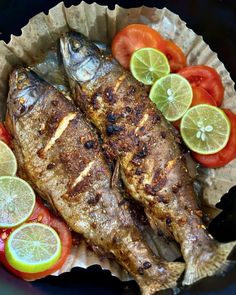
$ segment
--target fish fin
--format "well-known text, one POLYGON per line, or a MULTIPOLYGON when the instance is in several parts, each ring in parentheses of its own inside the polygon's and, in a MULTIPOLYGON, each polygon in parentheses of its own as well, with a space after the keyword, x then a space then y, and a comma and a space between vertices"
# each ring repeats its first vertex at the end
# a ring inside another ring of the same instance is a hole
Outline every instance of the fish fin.
POLYGON ((115 164, 115 166, 112 177, 111 182, 111 188, 113 189, 119 187, 120 185, 121 184, 119 174, 120 176, 120 164, 118 160, 117 160, 115 164))
POLYGON ((143 235, 149 246, 152 250, 153 252, 156 256, 160 256, 166 260, 171 262, 177 259, 182 256, 181 253, 179 244, 177 244, 174 240, 170 239, 167 238, 164 234, 160 236, 157 232, 155 229, 155 231, 148 225, 143 227, 142 232, 143 235))
POLYGON ((232 242, 223 244, 218 243, 217 249, 214 252, 214 254, 209 261, 209 257, 205 260, 200 260, 195 262, 188 265, 187 264, 186 270, 182 284, 185 285, 190 285, 199 280, 206 277, 225 273, 228 270, 232 263, 231 261, 227 261, 227 258, 232 251, 236 245, 236 242, 232 242))
POLYGON ((142 295, 150 295, 155 294, 159 291, 162 290, 175 288, 177 284, 177 282, 181 275, 184 271, 185 267, 185 263, 179 262, 168 262, 167 266, 169 271, 168 273, 167 280, 161 284, 159 283, 161 282, 157 282, 156 273, 155 274, 154 278, 146 281, 143 285, 140 281, 140 286, 142 293, 142 295))

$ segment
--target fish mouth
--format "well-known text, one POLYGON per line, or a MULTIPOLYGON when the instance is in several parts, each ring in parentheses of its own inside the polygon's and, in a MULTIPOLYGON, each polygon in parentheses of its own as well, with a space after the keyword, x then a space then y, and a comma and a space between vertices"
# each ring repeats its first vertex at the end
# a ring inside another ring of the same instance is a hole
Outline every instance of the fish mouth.
POLYGON ((10 81, 9 85, 10 89, 7 102, 8 106, 8 110, 9 114, 15 117, 20 117, 26 114, 33 109, 34 106, 41 96, 41 92, 40 90, 42 86, 45 82, 40 78, 32 71, 28 68, 21 67, 14 70, 10 76, 10 81))

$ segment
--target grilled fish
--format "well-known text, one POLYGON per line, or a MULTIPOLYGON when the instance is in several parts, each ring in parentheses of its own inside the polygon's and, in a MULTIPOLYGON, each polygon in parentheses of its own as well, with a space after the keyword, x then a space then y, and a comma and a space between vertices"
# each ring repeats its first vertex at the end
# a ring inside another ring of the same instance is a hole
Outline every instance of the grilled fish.
POLYGON ((186 263, 186 269, 183 284, 188 285, 200 279, 223 270, 229 263, 225 261, 236 243, 221 244, 215 241, 207 232, 201 218, 202 213, 198 206, 196 201, 191 178, 188 172, 181 148, 180 140, 169 123, 165 119, 148 97, 147 89, 133 78, 131 74, 123 69, 114 59, 101 53, 99 49, 83 35, 72 32, 64 35, 61 39, 61 51, 66 71, 72 83, 76 102, 90 120, 99 130, 103 139, 105 151, 108 157, 119 161, 123 181, 130 194, 143 205, 152 224, 162 229, 166 233, 173 236, 180 245, 182 254, 186 263))
POLYGON ((10 77, 10 87, 7 105, 7 125, 13 137, 13 144, 19 167, 20 176, 31 183, 40 196, 49 201, 67 223, 72 230, 83 235, 87 242, 106 253, 112 254, 115 258, 135 279, 139 285, 143 294, 152 294, 159 290, 176 286, 176 281, 184 269, 184 263, 170 263, 154 256, 144 241, 134 224, 129 211, 125 206, 119 191, 110 187, 111 174, 101 150, 97 135, 72 102, 67 99, 53 87, 42 80, 29 70, 22 68, 13 71, 10 77))

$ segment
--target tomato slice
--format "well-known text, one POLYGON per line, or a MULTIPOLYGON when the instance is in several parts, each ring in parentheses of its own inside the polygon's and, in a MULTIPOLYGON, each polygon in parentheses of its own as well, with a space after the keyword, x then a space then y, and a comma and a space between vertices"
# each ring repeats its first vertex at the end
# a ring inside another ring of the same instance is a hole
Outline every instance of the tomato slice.
POLYGON ((144 24, 131 24, 126 27, 116 34, 112 42, 112 54, 124 68, 129 69, 131 56, 134 51, 141 48, 148 47, 155 48, 165 53, 166 46, 166 42, 158 32, 144 24))
POLYGON ((211 94, 204 89, 204 88, 197 86, 192 86, 193 97, 191 106, 195 106, 201 104, 207 104, 211 105, 216 106, 216 103, 214 99, 211 94))
MULTIPOLYGON (((213 98, 204 88, 197 86, 192 86, 193 96, 191 107, 194 106, 201 104, 207 104, 211 105, 216 106, 216 103, 213 98)), ((178 129, 180 128, 181 119, 178 120, 174 122, 173 121, 173 125, 178 129)))
POLYGON ((46 208, 40 199, 41 198, 37 198, 36 201, 35 207, 33 212, 28 221, 33 222, 40 222, 44 224, 50 224, 50 221, 51 215, 48 209, 49 208, 46 208))
POLYGON ((202 65, 199 65, 195 66, 189 66, 185 67, 178 72, 180 74, 184 77, 190 82, 192 86, 199 86, 205 89, 213 98, 218 106, 220 106, 222 102, 224 95, 224 88, 221 79, 220 75, 216 72, 216 70, 208 66, 202 65))
POLYGON ((40 220, 40 222, 44 223, 50 226, 56 230, 59 235, 62 245, 62 251, 61 256, 55 265, 49 269, 43 272, 35 273, 29 273, 19 272, 9 265, 6 259, 4 250, 5 242, 11 231, 1 230, 4 234, 3 239, 0 230, 0 260, 6 268, 16 276, 28 281, 31 281, 43 278, 53 273, 61 268, 65 262, 71 251, 72 243, 72 236, 70 231, 67 225, 60 219, 50 214, 48 219, 48 212, 49 212, 47 208, 45 208, 45 212, 41 207, 42 203, 37 200, 37 204, 35 209, 29 221, 39 221, 38 218, 40 216, 44 216, 40 220))
POLYGON ((225 148, 218 152, 218 153, 210 155, 201 155, 197 153, 193 152, 192 151, 192 155, 195 159, 198 162, 202 165, 209 168, 218 168, 224 166, 231 161, 236 158, 236 114, 227 109, 223 109, 230 121, 231 125, 231 131, 229 140, 225 148))
POLYGON ((11 141, 11 137, 10 135, 6 129, 3 123, 4 122, 0 122, 0 140, 4 141, 6 144, 10 146, 11 141))
POLYGON ((181 48, 178 46, 173 42, 169 40, 166 40, 166 45, 165 54, 168 59, 170 66, 171 73, 172 72, 177 72, 181 69, 186 66, 186 57, 181 48))

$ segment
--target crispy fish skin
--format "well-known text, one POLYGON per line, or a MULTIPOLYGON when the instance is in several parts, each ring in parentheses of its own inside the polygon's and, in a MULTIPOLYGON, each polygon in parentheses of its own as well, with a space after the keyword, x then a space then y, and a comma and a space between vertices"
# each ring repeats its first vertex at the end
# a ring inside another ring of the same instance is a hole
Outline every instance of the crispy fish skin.
POLYGON ((15 154, 17 158, 21 176, 31 183, 36 191, 43 197, 48 200, 73 230, 83 235, 87 242, 97 247, 106 253, 113 254, 115 258, 135 279, 140 286, 143 294, 152 294, 159 290, 176 286, 176 281, 185 268, 183 263, 170 263, 154 256, 144 241, 134 224, 128 209, 124 207, 119 191, 110 187, 111 175, 102 153, 96 133, 83 117, 80 111, 57 90, 37 77, 34 73, 26 69, 22 68, 14 71, 10 77, 10 88, 7 105, 8 109, 7 125, 13 137, 13 143, 15 154))
POLYGON ((104 143, 104 148, 108 156, 120 162, 122 178, 131 195, 144 206, 153 226, 157 225, 170 235, 174 236, 175 240, 180 244, 182 253, 186 263, 186 270, 183 284, 188 285, 204 277, 212 275, 224 269, 229 263, 225 261, 236 243, 219 244, 208 234, 201 218, 201 213, 196 202, 192 181, 188 172, 180 145, 180 141, 171 126, 148 98, 147 89, 133 78, 130 73, 121 68, 114 59, 102 55, 98 49, 86 38, 82 34, 68 33, 61 38, 61 50, 66 71, 74 86, 75 100, 91 121, 100 130, 104 143))

